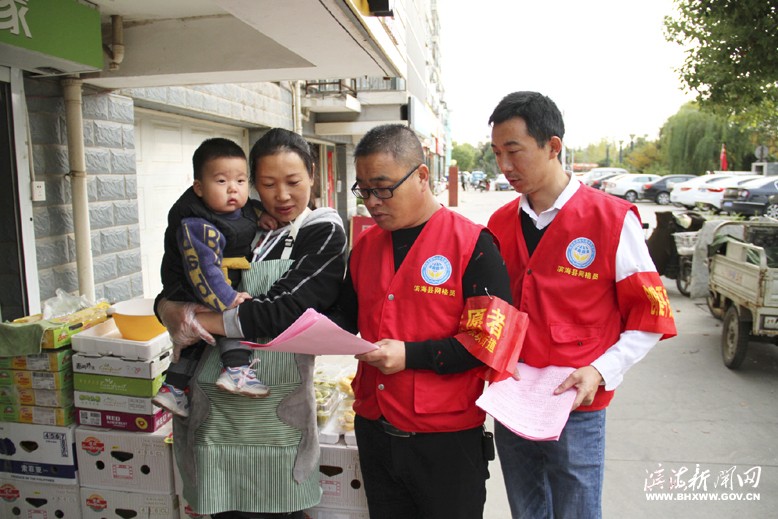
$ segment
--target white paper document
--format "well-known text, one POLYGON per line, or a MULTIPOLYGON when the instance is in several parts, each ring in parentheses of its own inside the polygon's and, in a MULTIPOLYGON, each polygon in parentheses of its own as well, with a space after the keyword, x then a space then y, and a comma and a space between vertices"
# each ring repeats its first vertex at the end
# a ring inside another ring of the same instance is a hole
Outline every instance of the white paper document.
POLYGON ((377 349, 377 346, 342 329, 325 316, 309 308, 288 328, 269 343, 263 344, 245 341, 243 343, 253 348, 276 351, 320 355, 352 355, 364 353, 377 349))
POLYGON ((482 409, 514 433, 528 439, 537 441, 558 440, 562 430, 568 419, 576 394, 575 387, 559 395, 553 395, 554 390, 576 369, 569 367, 550 366, 545 368, 534 368, 519 362, 518 369, 521 380, 510 378, 496 383, 490 384, 476 403, 482 409))

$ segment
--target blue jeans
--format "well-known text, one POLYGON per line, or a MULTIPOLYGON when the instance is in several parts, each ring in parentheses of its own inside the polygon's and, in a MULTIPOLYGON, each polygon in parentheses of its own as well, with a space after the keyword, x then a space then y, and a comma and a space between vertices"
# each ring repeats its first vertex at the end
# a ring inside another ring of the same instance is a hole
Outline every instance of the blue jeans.
POLYGON ((572 412, 558 441, 530 441, 516 435, 499 423, 495 421, 495 438, 508 498, 513 518, 532 519, 601 518, 601 501, 604 470, 605 428, 605 409, 593 412, 572 412))

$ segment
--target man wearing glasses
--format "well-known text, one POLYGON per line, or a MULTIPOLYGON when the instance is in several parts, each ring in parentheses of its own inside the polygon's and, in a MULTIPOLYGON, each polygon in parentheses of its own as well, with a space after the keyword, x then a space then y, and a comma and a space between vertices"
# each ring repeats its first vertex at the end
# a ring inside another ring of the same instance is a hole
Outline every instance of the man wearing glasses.
POLYGON ((442 206, 433 195, 422 146, 414 132, 402 124, 375 127, 364 136, 354 150, 357 178, 351 192, 362 201, 377 224, 365 231, 354 246, 339 303, 341 326, 380 346, 376 351, 356 356, 360 362, 354 381, 357 443, 371 519, 454 518, 470 519, 482 517, 489 458, 493 460, 491 437, 483 432, 485 413, 474 404, 483 390, 486 367, 474 354, 472 335, 463 330, 463 316, 476 302, 508 307, 497 312, 512 311, 507 270, 490 232, 442 206))

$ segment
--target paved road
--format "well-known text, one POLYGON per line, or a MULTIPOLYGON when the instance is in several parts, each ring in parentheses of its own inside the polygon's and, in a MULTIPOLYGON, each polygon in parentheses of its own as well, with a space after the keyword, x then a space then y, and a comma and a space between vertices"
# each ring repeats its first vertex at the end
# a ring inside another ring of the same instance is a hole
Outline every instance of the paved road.
MULTIPOLYGON (((679 294, 672 280, 665 279, 679 332, 678 337, 662 342, 628 373, 608 410, 603 510, 605 518, 702 518, 706 519, 778 517, 778 350, 774 345, 751 342, 748 357, 739 371, 730 371, 722 364, 720 352, 721 324, 709 314, 703 300, 691 300, 679 294)), ((517 195, 511 192, 469 192, 459 193, 459 205, 451 208, 484 225, 493 210, 517 195)), ((506 519, 509 513, 498 462, 492 465, 485 517, 489 519, 506 519)), ((655 225, 654 212, 669 209, 641 201, 637 204, 644 222, 655 225)), ((448 192, 437 197, 448 206, 448 192)))

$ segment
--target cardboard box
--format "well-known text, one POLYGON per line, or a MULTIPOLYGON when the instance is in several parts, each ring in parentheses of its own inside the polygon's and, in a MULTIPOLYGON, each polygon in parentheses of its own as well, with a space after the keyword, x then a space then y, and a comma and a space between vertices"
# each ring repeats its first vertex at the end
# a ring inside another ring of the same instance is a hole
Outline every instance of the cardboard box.
POLYGON ((118 394, 130 396, 145 397, 153 397, 161 387, 164 377, 162 374, 153 379, 146 379, 105 375, 93 375, 82 373, 75 373, 73 379, 73 385, 76 390, 101 393, 118 394))
POLYGON ((367 510, 359 511, 361 510, 350 510, 338 509, 315 507, 304 512, 305 519, 369 519, 369 514, 367 510))
POLYGON ((76 447, 79 458, 80 481, 82 486, 93 488, 157 494, 174 494, 172 445, 167 441, 167 437, 172 431, 172 423, 168 423, 159 430, 143 434, 128 431, 103 429, 81 426, 76 429, 76 447))
POLYGON ((33 371, 60 371, 70 366, 73 353, 72 349, 68 348, 64 348, 59 350, 45 351, 39 354, 33 355, 9 357, 0 357, 0 369, 24 370, 33 371))
POLYGON ((148 360, 126 359, 119 357, 87 353, 75 353, 72 358, 72 366, 75 373, 118 376, 133 378, 153 379, 164 372, 169 366, 173 351, 169 349, 164 351, 161 355, 148 360))
POLYGON ((145 415, 112 411, 77 409, 77 418, 79 425, 125 430, 139 432, 152 432, 159 429, 171 420, 172 416, 170 412, 160 408, 156 408, 155 414, 145 415))
POLYGON ((178 495, 180 515, 180 519, 210 519, 213 517, 210 515, 206 515, 200 514, 194 511, 189 504, 182 495, 178 495))
POLYGON ((322 498, 317 508, 324 508, 350 510, 367 511, 367 502, 364 490, 364 485, 359 464, 358 449, 354 446, 347 446, 342 440, 338 443, 331 445, 321 445, 320 468, 320 483, 322 490, 322 498))
POLYGON ((93 488, 81 486, 81 500, 82 518, 87 519, 93 518, 100 519, 108 517, 114 518, 127 517, 150 519, 179 519, 179 507, 177 496, 173 495, 155 494, 132 492, 113 491, 99 488, 93 488))
POLYGON ((0 479, 0 517, 11 519, 15 517, 50 519, 81 519, 80 498, 80 490, 78 486, 72 485, 54 485, 50 484, 42 485, 38 483, 0 479))
POLYGON ((73 337, 73 350, 77 352, 104 355, 110 355, 127 359, 149 360, 159 356, 165 351, 173 347, 168 333, 163 333, 148 341, 135 341, 123 339, 112 318, 73 337))
POLYGON ((22 406, 14 404, 7 404, 0 407, 0 421, 7 422, 16 422, 20 423, 50 425, 66 426, 75 422, 75 409, 72 405, 64 408, 52 407, 30 406, 22 406))
POLYGON ((0 422, 0 472, 4 473, 1 477, 8 479, 71 485, 78 485, 75 445, 75 425, 65 426, 55 426, 6 422, 0 422))
POLYGON ((157 408, 152 402, 152 397, 140 397, 83 391, 74 391, 74 402, 76 407, 80 409, 99 410, 122 412, 136 414, 147 415, 151 415, 155 413, 157 408))
POLYGON ((73 373, 71 369, 67 368, 57 372, 18 370, 0 370, 0 386, 14 386, 18 388, 45 389, 52 390, 65 388, 73 385, 73 373))
MULTIPOLYGON (((107 320, 107 309, 111 306, 107 303, 100 303, 94 306, 62 317, 50 319, 41 339, 41 348, 46 349, 57 349, 70 345, 73 336, 79 333, 107 320)), ((13 320, 14 323, 36 323, 43 320, 42 313, 13 320)))
POLYGON ((14 386, 2 386, 0 389, 0 404, 10 404, 30 406, 53 407, 67 407, 73 405, 73 396, 74 392, 72 386, 53 390, 22 388, 18 388, 14 386))

